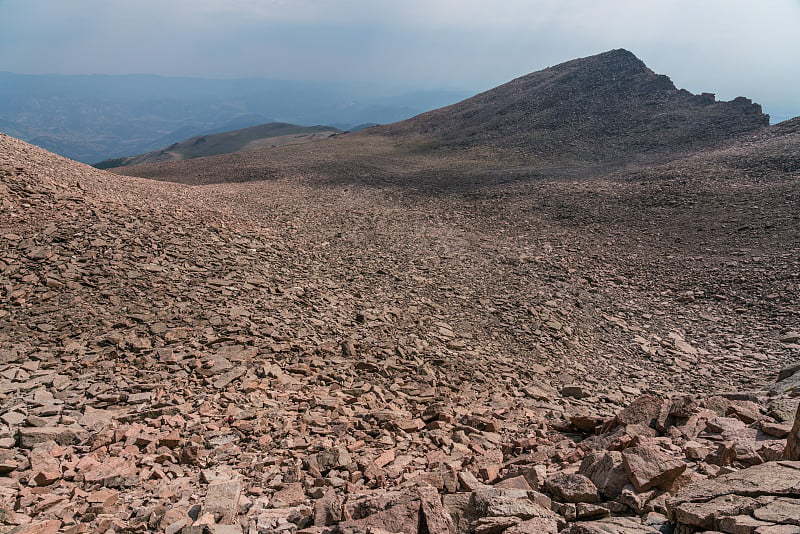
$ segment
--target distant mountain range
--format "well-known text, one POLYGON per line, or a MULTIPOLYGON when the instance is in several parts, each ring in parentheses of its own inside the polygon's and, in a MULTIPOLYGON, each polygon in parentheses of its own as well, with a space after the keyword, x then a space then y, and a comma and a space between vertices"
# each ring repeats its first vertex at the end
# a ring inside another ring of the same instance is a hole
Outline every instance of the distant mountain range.
POLYGON ((194 137, 158 150, 139 155, 105 160, 93 166, 104 169, 150 163, 155 163, 188 159, 268 148, 326 138, 341 132, 341 130, 325 126, 305 127, 282 123, 270 123, 243 129, 194 137))
POLYGON ((344 131, 365 124, 395 122, 469 97, 469 92, 449 91, 426 91, 398 93, 381 86, 356 83, 325 83, 248 79, 226 80, 163 77, 151 75, 28 75, 0 72, 0 131, 79 161, 90 163, 154 151, 194 136, 224 132, 272 122, 281 122, 302 125, 327 125, 344 131))
POLYGON ((625 50, 612 51, 563 63, 516 79, 466 100, 398 122, 315 142, 312 150, 302 145, 217 157, 212 160, 166 161, 124 169, 119 173, 196 184, 266 180, 282 175, 304 175, 339 183, 355 181, 379 184, 411 184, 415 187, 471 188, 540 176, 590 177, 640 166, 658 165, 739 144, 741 153, 751 140, 767 136, 769 148, 758 159, 768 169, 797 170, 796 151, 786 135, 796 136, 797 119, 771 126, 761 106, 744 97, 719 102, 711 93, 696 94, 677 88, 667 76, 656 74, 632 53, 625 50))

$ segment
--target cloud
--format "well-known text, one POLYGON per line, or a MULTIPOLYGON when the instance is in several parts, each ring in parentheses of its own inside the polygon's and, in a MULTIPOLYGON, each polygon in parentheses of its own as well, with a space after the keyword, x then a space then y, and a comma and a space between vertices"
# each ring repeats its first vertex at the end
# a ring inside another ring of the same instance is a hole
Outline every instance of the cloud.
POLYGON ((19 72, 112 73, 144 72, 211 77, 272 77, 276 78, 381 80, 425 87, 443 86, 485 89, 525 73, 573 58, 621 47, 633 51, 657 72, 670 75, 677 85, 697 92, 710 91, 727 98, 741 94, 797 106, 792 89, 800 84, 800 1, 776 0, 763 4, 746 0, 671 0, 667 2, 632 0, 506 0, 497 3, 484 0, 199 0, 0 0, 0 68, 19 72))

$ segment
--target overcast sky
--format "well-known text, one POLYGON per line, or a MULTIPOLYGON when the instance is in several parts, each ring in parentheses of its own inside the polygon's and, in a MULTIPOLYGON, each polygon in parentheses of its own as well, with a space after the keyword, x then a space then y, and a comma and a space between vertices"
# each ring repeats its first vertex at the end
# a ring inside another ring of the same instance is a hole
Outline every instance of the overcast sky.
POLYGON ((419 0, 0 0, 0 70, 24 73, 144 73, 206 77, 252 77, 309 80, 344 80, 377 81, 408 87, 483 90, 544 67, 615 48, 628 48, 657 73, 669 75, 677 86, 696 92, 713 92, 725 100, 741 95, 750 97, 775 116, 800 116, 800 0, 419 0))

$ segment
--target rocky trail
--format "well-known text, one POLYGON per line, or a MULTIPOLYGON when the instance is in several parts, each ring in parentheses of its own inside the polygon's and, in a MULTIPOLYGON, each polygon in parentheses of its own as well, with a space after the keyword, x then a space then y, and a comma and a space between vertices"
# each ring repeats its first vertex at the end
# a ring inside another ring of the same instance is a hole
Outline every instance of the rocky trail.
MULTIPOLYGON (((799 310, 796 181, 775 185, 741 202, 707 195, 721 184, 712 172, 700 183, 609 176, 607 180, 496 184, 480 190, 440 194, 374 183, 334 183, 305 178, 289 165, 270 181, 190 186, 106 174, 0 135, 0 514, 2 530, 16 534, 60 532, 517 533, 800 532, 799 310), (756 209, 765 223, 740 229, 756 209)), ((758 191, 749 174, 730 175, 725 165, 726 188, 758 191)), ((657 172, 674 177, 669 164, 657 172)))

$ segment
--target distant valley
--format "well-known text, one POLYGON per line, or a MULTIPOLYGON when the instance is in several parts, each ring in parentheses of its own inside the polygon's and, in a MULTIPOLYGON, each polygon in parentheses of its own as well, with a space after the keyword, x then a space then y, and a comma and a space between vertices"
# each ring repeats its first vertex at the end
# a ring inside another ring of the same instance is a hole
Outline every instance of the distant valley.
POLYGON ((423 112, 461 100, 470 94, 465 91, 410 91, 359 83, 328 83, 251 79, 222 80, 190 78, 175 78, 147 75, 28 75, 0 72, 0 131, 75 160, 92 164, 108 159, 148 153, 192 137, 235 130, 272 122, 282 122, 301 125, 327 125, 344 131, 368 123, 385 124, 408 118, 423 112))

